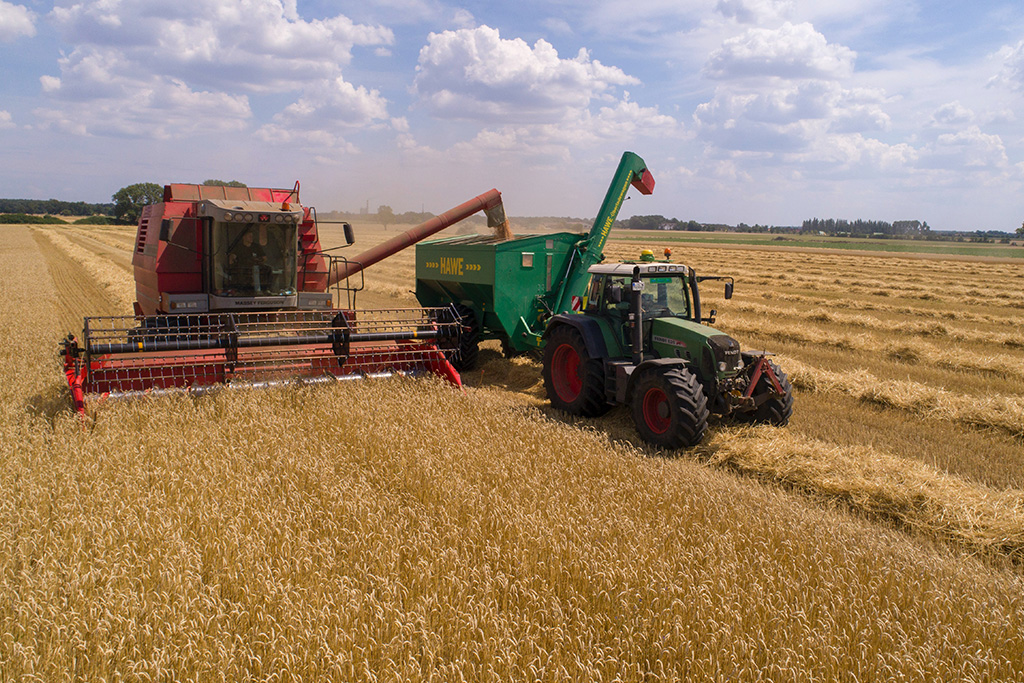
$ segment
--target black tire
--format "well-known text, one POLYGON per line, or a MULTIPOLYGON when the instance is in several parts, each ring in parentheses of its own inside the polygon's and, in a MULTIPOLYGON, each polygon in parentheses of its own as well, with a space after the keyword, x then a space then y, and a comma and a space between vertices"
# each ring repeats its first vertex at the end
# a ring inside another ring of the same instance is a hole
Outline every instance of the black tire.
POLYGON ((637 379, 632 395, 631 412, 636 429, 645 441, 664 448, 673 449, 692 447, 700 443, 706 432, 709 413, 705 394, 695 375, 685 368, 676 366, 666 370, 655 369, 646 371, 637 379))
POLYGON ((580 332, 563 323, 553 329, 545 345, 542 373, 546 393, 553 407, 578 416, 594 417, 605 414, 612 407, 607 401, 605 395, 603 361, 599 358, 590 358, 580 332))
POLYGON ((475 369, 478 360, 480 327, 473 310, 467 306, 456 303, 455 308, 462 321, 463 332, 459 339, 458 349, 450 363, 460 372, 475 369))
MULTIPOLYGON (((778 380, 783 392, 783 397, 772 397, 758 407, 755 411, 742 413, 738 413, 736 417, 739 421, 751 423, 762 423, 782 427, 788 423, 793 411, 794 399, 792 392, 792 386, 786 374, 772 361, 766 360, 768 364, 778 380)), ((770 391, 770 383, 766 376, 760 377, 752 395, 756 397, 770 391)))

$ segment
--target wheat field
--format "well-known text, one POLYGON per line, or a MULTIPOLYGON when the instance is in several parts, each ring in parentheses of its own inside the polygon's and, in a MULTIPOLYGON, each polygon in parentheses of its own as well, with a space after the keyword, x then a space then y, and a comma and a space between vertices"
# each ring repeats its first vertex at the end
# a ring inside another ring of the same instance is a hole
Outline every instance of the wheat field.
MULTIPOLYGON (((1024 680, 1024 411, 1023 274, 1015 264, 695 246, 676 249, 676 257, 703 273, 735 276, 736 296, 726 303, 708 286, 705 306, 719 309, 718 327, 749 348, 774 350, 798 391, 789 428, 749 428, 716 421, 698 450, 660 454, 640 443, 623 408, 599 420, 570 418, 547 408, 535 359, 507 360, 488 342, 462 393, 435 379, 346 382, 328 387, 223 392, 200 399, 178 396, 96 405, 84 425, 68 406, 56 343, 86 315, 130 313, 132 229, 0 225, 0 329, 4 329, 0 450, 0 680, 671 681, 1015 681, 1024 680)), ((413 305, 413 253, 410 249, 369 270, 359 306, 413 305)), ((397 229, 357 224, 358 250, 393 235, 397 229)), ((633 256, 643 243, 618 234, 605 251, 613 258, 633 256)), ((330 230, 323 242, 342 243, 330 230)))

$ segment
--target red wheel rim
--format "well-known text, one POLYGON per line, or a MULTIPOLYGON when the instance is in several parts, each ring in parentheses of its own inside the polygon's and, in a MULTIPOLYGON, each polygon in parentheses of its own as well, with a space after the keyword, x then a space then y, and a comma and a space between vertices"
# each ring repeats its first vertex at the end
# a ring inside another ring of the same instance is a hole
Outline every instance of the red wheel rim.
POLYGON ((577 399, 582 390, 582 381, 579 376, 580 356, 571 344, 562 344, 555 350, 552 361, 552 381, 557 395, 563 402, 570 403, 577 399))
POLYGON ((669 428, 671 422, 670 417, 670 407, 665 392, 659 388, 655 387, 650 389, 644 394, 642 407, 644 420, 648 428, 656 434, 664 434, 669 428))

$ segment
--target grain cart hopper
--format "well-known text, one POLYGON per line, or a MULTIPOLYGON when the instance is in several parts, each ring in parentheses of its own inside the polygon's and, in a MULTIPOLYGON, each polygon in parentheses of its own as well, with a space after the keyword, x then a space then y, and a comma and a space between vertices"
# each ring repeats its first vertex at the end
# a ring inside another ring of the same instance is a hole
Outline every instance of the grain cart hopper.
MULTIPOLYGON (((459 385, 460 379, 449 361, 459 345, 463 324, 452 307, 374 310, 354 310, 354 295, 362 286, 362 269, 483 209, 494 226, 505 220, 499 191, 493 189, 349 260, 321 247, 315 210, 300 203, 298 182, 292 189, 255 188, 174 184, 164 187, 163 202, 144 207, 137 229, 133 258, 137 298, 133 317, 86 317, 81 341, 70 333, 61 349, 75 408, 84 414, 86 395, 117 397, 179 389, 201 392, 220 385, 264 386, 299 380, 310 382, 399 373, 434 372, 459 385)), ((353 243, 350 225, 343 225, 347 244, 353 243)))
POLYGON ((603 259, 602 250, 630 186, 647 196, 653 192, 655 181, 642 158, 632 152, 624 152, 590 233, 559 233, 523 236, 508 240, 482 235, 459 236, 418 244, 416 250, 416 296, 421 305, 431 307, 454 305, 468 329, 460 341, 460 351, 453 362, 461 370, 471 369, 476 362, 479 340, 499 339, 508 355, 544 347, 543 335, 547 319, 558 313, 579 309, 590 278, 587 269, 603 259))
POLYGON ((793 400, 789 380, 765 354, 742 353, 737 341, 713 328, 715 312, 702 318, 698 283, 707 280, 726 280, 726 298, 732 298, 732 278, 698 276, 687 265, 655 262, 649 252, 643 264, 602 264, 602 248, 630 185, 647 195, 654 189, 654 179, 639 155, 624 153, 590 234, 531 235, 504 241, 487 236, 455 237, 417 245, 417 298, 423 306, 454 305, 471 332, 461 337, 457 367, 472 368, 479 339, 499 338, 508 353, 543 348, 543 379, 551 405, 577 415, 598 416, 618 404, 630 404, 638 431, 649 442, 672 448, 696 445, 704 436, 709 413, 784 426, 791 416, 793 400))

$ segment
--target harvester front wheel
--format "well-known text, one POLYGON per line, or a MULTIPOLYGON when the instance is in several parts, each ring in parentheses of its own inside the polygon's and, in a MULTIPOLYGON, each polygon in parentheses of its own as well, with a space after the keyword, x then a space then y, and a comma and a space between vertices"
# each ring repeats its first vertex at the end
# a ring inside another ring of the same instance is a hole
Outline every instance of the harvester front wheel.
MULTIPOLYGON (((740 413, 736 416, 740 421, 754 423, 764 423, 776 426, 784 426, 788 423, 793 411, 794 398, 792 394, 792 386, 786 374, 772 361, 765 359, 765 363, 769 366, 777 379, 783 392, 782 396, 773 395, 752 412, 740 413)), ((767 376, 763 375, 759 378, 752 394, 755 398, 772 391, 771 383, 767 376)))
POLYGON ((575 415, 594 417, 604 414, 611 408, 605 397, 603 364, 600 358, 590 358, 580 332, 567 325, 559 325, 551 333, 545 345, 542 372, 545 389, 552 406, 575 415))
POLYGON ((677 367, 665 370, 649 370, 639 377, 632 395, 632 417, 637 430, 644 440, 661 447, 672 449, 692 447, 702 440, 706 431, 709 412, 703 390, 695 375, 685 368, 677 367))
POLYGON ((473 309, 462 304, 456 304, 455 308, 462 322, 463 332, 459 339, 458 349, 451 363, 455 369, 461 372, 475 369, 479 353, 479 346, 480 326, 473 309))

